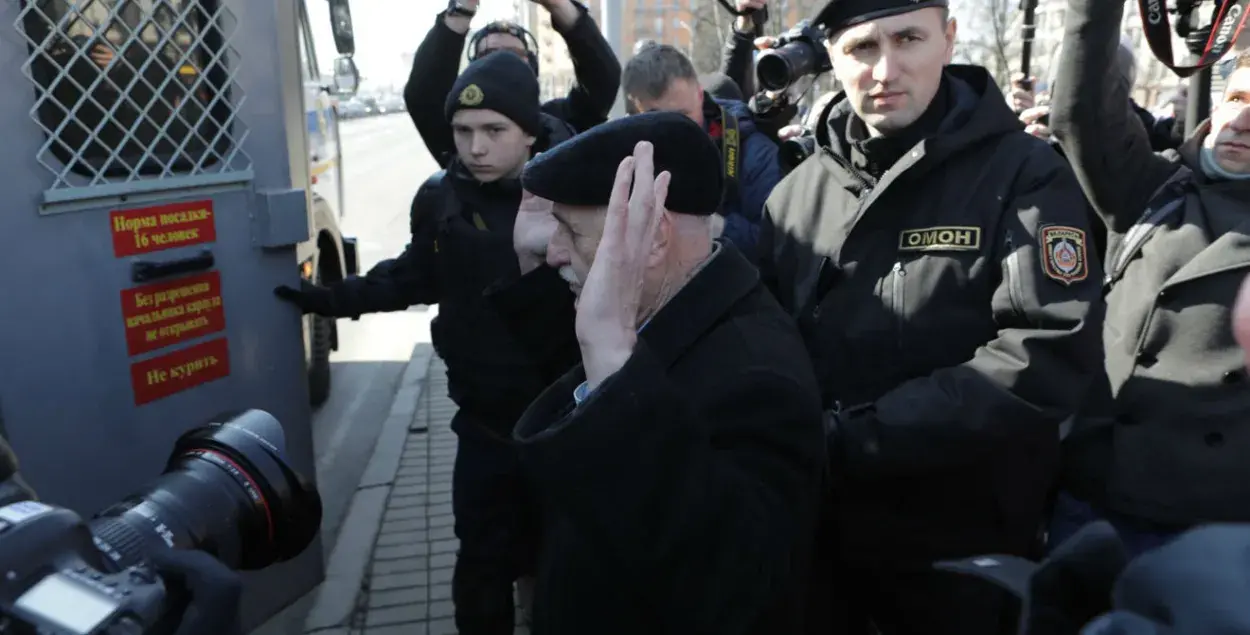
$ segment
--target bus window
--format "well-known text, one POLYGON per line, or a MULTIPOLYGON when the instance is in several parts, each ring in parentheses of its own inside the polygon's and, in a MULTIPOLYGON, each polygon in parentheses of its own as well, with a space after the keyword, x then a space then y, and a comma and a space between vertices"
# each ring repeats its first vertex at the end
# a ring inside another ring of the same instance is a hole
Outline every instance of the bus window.
POLYGON ((305 83, 320 81, 319 71, 315 51, 312 45, 313 40, 306 7, 303 2, 297 3, 299 27, 299 49, 301 61, 303 78, 305 83))
POLYGON ((229 130, 234 117, 229 91, 230 76, 225 51, 229 16, 216 0, 24 0, 21 20, 31 54, 28 73, 35 86, 37 119, 50 141, 45 148, 68 169, 97 183, 109 178, 129 181, 142 176, 199 173, 218 163, 229 161, 234 143, 229 130))

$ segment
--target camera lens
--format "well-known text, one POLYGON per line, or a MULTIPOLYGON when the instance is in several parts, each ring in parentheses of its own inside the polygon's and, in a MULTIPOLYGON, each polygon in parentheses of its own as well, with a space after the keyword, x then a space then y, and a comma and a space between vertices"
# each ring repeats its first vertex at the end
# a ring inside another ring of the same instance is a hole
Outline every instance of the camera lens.
POLYGON ((787 173, 792 170, 814 153, 816 149, 816 140, 809 136, 800 136, 783 141, 778 148, 778 161, 782 170, 787 173))
POLYGON ((293 469, 285 458, 285 438, 280 424, 272 415, 260 410, 248 410, 221 423, 212 423, 187 432, 178 440, 165 472, 144 489, 100 513, 90 524, 98 548, 121 569, 143 560, 146 553, 167 547, 202 550, 211 554, 233 569, 256 570, 297 556, 310 544, 320 527, 322 509, 319 495, 312 483, 293 469))
POLYGON ((802 41, 793 41, 779 48, 764 52, 758 57, 756 69, 758 82, 763 89, 776 91, 784 90, 803 76, 816 72, 818 64, 817 52, 812 45, 802 41))
POLYGON ((762 89, 776 91, 784 90, 790 85, 792 76, 790 62, 781 54, 781 50, 766 51, 759 56, 756 66, 757 81, 762 89))

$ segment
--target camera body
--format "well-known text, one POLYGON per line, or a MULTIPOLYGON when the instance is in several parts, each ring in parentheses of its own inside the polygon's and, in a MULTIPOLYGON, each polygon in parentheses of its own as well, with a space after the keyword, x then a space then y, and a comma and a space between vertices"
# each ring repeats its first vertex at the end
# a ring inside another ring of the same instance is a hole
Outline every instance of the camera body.
POLYGON ((788 31, 778 37, 774 48, 761 53, 756 64, 757 83, 763 89, 773 91, 782 91, 803 77, 823 73, 832 69, 832 62, 824 46, 825 36, 808 21, 804 20, 797 24, 788 31))
POLYGON ((0 582, 0 632, 17 634, 78 635, 149 635, 173 629, 166 617, 166 588, 160 577, 141 563, 120 569, 109 565, 107 553, 114 548, 94 537, 87 524, 73 511, 34 501, 22 501, 0 509, 0 563, 4 572, 0 582), (52 554, 51 560, 40 558, 42 554, 52 554))
POLYGON ((147 563, 151 556, 171 549, 203 551, 234 570, 256 570, 297 557, 312 542, 320 526, 322 510, 320 497, 312 481, 293 469, 286 460, 283 427, 271 414, 260 410, 248 410, 185 432, 176 442, 165 472, 134 494, 100 512, 88 522, 70 510, 35 501, 22 501, 0 508, 0 633, 24 635, 162 635, 175 632, 191 598, 183 587, 168 586, 147 563))

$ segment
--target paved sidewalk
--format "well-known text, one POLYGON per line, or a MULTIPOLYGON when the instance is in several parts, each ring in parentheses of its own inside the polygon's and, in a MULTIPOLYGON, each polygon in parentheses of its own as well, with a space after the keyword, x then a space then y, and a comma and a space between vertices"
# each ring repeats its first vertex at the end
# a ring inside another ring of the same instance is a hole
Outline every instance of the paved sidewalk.
MULTIPOLYGON (((362 589, 345 631, 353 635, 454 635, 456 631, 452 617, 451 578, 458 542, 454 536, 451 497, 452 471, 456 449, 456 438, 448 426, 456 408, 448 397, 445 367, 441 359, 434 357, 425 376, 426 383, 406 438, 397 473, 391 489, 362 589)), ((518 626, 516 635, 528 635, 528 629, 518 626)))

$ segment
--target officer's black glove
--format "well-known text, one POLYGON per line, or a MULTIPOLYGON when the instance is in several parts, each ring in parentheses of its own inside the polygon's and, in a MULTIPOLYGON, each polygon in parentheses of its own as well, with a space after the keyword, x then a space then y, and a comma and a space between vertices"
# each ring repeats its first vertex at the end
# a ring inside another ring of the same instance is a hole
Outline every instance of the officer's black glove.
POLYGON ((240 605, 242 586, 239 576, 209 554, 198 551, 168 549, 151 555, 149 562, 171 590, 184 593, 190 598, 176 635, 243 635, 240 617, 240 605))
POLYGON ((1104 521, 1088 524, 1053 551, 1029 577, 1022 621, 1021 635, 1076 635, 1087 622, 1112 609, 1112 591, 1115 581, 1130 559, 1127 550, 1112 526, 1104 521))
POLYGON ((295 305, 304 313, 313 313, 325 316, 334 316, 334 299, 332 291, 325 287, 319 286, 305 280, 301 280, 299 290, 286 286, 280 286, 274 289, 274 294, 279 298, 295 305))

